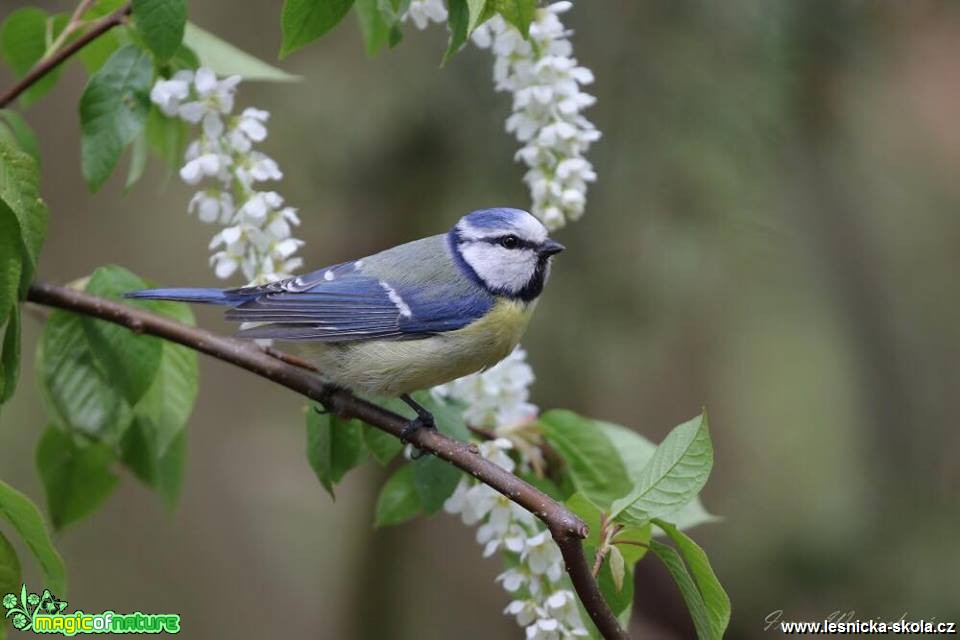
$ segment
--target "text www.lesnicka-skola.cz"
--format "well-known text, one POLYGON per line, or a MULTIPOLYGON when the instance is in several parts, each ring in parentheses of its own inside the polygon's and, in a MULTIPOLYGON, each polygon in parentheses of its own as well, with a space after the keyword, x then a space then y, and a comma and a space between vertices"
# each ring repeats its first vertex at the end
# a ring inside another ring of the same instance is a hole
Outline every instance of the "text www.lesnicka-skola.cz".
POLYGON ((912 621, 901 620, 893 622, 886 622, 874 620, 837 621, 827 620, 812 622, 779 621, 779 628, 785 634, 897 634, 911 635, 922 634, 957 634, 956 623, 952 622, 941 622, 920 620, 912 621))

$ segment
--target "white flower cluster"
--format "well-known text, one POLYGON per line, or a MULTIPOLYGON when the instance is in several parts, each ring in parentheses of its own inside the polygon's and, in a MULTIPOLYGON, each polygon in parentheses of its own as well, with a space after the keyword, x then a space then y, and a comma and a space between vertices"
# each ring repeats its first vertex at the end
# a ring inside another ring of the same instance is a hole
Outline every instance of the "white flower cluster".
MULTIPOLYGON (((484 546, 484 557, 488 557, 499 551, 512 557, 515 565, 498 576, 497 580, 513 598, 503 612, 514 616, 518 624, 525 628, 527 640, 554 640, 587 636, 573 592, 566 585, 562 555, 546 529, 532 514, 483 483, 464 477, 443 506, 447 512, 460 515, 464 523, 470 526, 482 523, 477 530, 477 541, 484 546)), ((478 444, 482 456, 510 472, 515 470, 515 461, 506 453, 513 449, 513 443, 504 437, 478 444)))
POLYGON ((448 17, 447 9, 443 0, 411 0, 407 11, 402 18, 405 22, 408 18, 413 21, 417 28, 422 30, 429 26, 431 22, 441 23, 446 21, 448 17))
POLYGON ((280 180, 283 175, 275 161, 252 147, 266 138, 269 112, 248 107, 239 115, 232 115, 235 91, 241 77, 233 76, 221 80, 207 67, 195 71, 181 70, 168 80, 158 79, 151 91, 151 99, 165 115, 181 119, 191 124, 201 124, 201 135, 188 146, 180 176, 187 184, 195 185, 207 179, 208 184, 194 195, 187 210, 196 214, 201 221, 225 227, 211 239, 212 261, 218 278, 228 278, 239 269, 249 284, 261 284, 286 277, 303 263, 293 255, 303 243, 292 236, 291 227, 299 224, 296 209, 285 206, 282 197, 274 191, 258 190, 258 183, 280 180))
MULTIPOLYGON (((443 507, 447 512, 460 515, 464 523, 470 526, 479 525, 476 536, 486 558, 498 552, 512 558, 511 567, 497 579, 514 598, 505 609, 526 631, 527 639, 550 640, 587 636, 573 592, 567 587, 560 551, 541 522, 530 513, 490 487, 471 478, 464 477, 443 507)), ((464 417, 470 425, 492 429, 496 434, 510 435, 478 444, 482 456, 512 473, 517 467, 513 453, 523 469, 530 468, 535 452, 523 438, 521 425, 536 417, 539 408, 529 402, 529 385, 535 380, 523 349, 518 347, 511 355, 487 371, 465 377, 433 389, 438 398, 455 400, 465 404, 464 417)))
POLYGON ((440 399, 450 398, 464 403, 467 407, 464 413, 464 419, 473 426, 488 428, 511 425, 529 420, 537 415, 537 407, 529 402, 529 386, 534 380, 533 370, 526 361, 526 352, 518 346, 509 356, 483 373, 470 375, 432 389, 434 396, 440 399))
POLYGON ((559 15, 572 7, 572 2, 562 1, 537 9, 527 40, 498 14, 473 31, 472 39, 478 47, 491 49, 495 56, 494 77, 496 90, 512 93, 513 112, 506 121, 506 128, 522 145, 515 158, 529 166, 524 178, 531 192, 533 212, 552 230, 582 216, 584 210, 588 183, 597 179, 591 163, 584 157, 591 144, 600 138, 600 131, 580 113, 597 99, 581 90, 582 85, 593 83, 593 73, 572 57, 572 46, 559 15))

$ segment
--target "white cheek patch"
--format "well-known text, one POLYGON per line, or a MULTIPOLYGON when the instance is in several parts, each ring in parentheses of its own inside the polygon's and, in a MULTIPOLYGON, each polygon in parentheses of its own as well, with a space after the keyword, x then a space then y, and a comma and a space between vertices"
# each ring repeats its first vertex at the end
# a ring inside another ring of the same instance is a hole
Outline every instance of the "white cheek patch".
POLYGON ((489 289, 502 290, 515 294, 524 288, 535 273, 538 257, 534 251, 530 250, 507 249, 501 246, 480 241, 467 243, 461 246, 461 253, 464 259, 489 289))

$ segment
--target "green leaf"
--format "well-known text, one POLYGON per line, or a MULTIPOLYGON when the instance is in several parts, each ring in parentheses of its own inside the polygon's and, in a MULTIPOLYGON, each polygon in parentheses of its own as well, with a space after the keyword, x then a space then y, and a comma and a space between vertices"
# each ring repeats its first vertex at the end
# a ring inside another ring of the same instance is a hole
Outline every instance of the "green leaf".
POLYGON ((132 0, 132 13, 134 22, 140 34, 159 62, 163 62, 172 56, 177 50, 183 39, 187 17, 187 0, 132 0))
POLYGON ((168 509, 173 509, 176 505, 181 491, 186 459, 187 439, 185 430, 180 431, 162 454, 158 451, 152 431, 153 427, 137 418, 126 432, 121 443, 121 458, 125 467, 147 486, 158 491, 168 509))
POLYGON ((614 584, 618 592, 623 590, 624 577, 626 570, 625 561, 618 547, 610 546, 608 554, 608 559, 614 584))
POLYGON ((0 323, 4 322, 11 311, 15 309, 21 276, 22 262, 21 238, 19 224, 15 215, 6 204, 0 203, 0 323))
POLYGON ((285 0, 281 13, 282 41, 280 59, 284 58, 294 51, 299 49, 328 32, 340 22, 353 5, 354 0, 285 0))
POLYGON ((407 521, 422 512, 420 498, 414 482, 412 465, 407 464, 402 466, 386 481, 381 490, 377 500, 374 526, 379 527, 399 524, 407 521))
POLYGON ((19 377, 20 349, 20 316, 18 307, 14 307, 9 314, 0 351, 0 404, 6 403, 12 396, 16 388, 19 377))
MULTIPOLYGON (((608 553, 608 556, 601 565, 597 578, 598 585, 605 600, 615 615, 619 615, 630 606, 633 599, 634 588, 633 571, 633 566, 624 566, 624 573, 619 589, 617 584, 608 553)), ((594 547, 588 545, 585 549, 591 564, 595 561, 596 551, 594 547)))
POLYGON ((99 443, 78 444, 72 437, 60 429, 50 426, 46 430, 40 440, 37 451, 37 467, 46 491, 48 508, 54 529, 60 529, 90 514, 103 504, 116 488, 118 478, 110 469, 116 459, 115 453, 106 445, 99 443))
POLYGON ((146 130, 146 135, 149 146, 154 152, 159 157, 172 169, 178 169, 182 163, 189 134, 189 128, 187 124, 178 118, 170 118, 161 113, 153 104, 148 115, 146 130))
POLYGON ((220 76, 241 75, 245 80, 258 81, 275 81, 286 82, 297 81, 301 78, 268 64, 210 33, 188 21, 184 37, 184 41, 196 54, 201 64, 212 69, 220 76))
POLYGON ((58 595, 66 594, 65 569, 63 561, 53 545, 40 512, 31 500, 0 479, 0 514, 9 521, 40 564, 45 586, 58 595))
POLYGON ((450 34, 448 46, 443 58, 444 63, 462 47, 468 36, 468 26, 471 21, 470 9, 467 0, 448 0, 448 27, 450 34))
POLYGON ((526 39, 529 33, 529 28, 534 16, 536 9, 536 0, 491 0, 496 11, 502 15, 507 22, 515 26, 526 39))
POLYGON ((460 480, 461 474, 460 470, 439 458, 431 455, 427 455, 417 460, 411 461, 410 465, 413 469, 414 484, 421 504, 427 514, 432 514, 440 510, 448 497, 452 494, 460 480))
POLYGON ((150 106, 149 94, 153 76, 153 64, 147 52, 133 45, 128 45, 116 51, 90 79, 80 99, 81 139, 81 164, 84 177, 91 191, 97 191, 111 174, 124 148, 134 140, 144 127, 150 106))
POLYGON ((390 31, 390 26, 384 18, 379 8, 378 0, 356 0, 356 14, 361 31, 367 55, 372 57, 388 42, 390 31))
POLYGON ((22 271, 21 294, 25 293, 24 283, 29 281, 35 268, 46 232, 48 214, 46 205, 39 196, 39 167, 34 158, 0 138, 0 201, 8 207, 16 217, 19 225, 19 235, 22 239, 22 248, 25 258, 22 271))
POLYGON ((30 155, 35 161, 39 168, 40 161, 39 146, 37 138, 31 127, 22 116, 18 112, 8 109, 2 109, 0 112, 0 121, 4 122, 12 135, 12 139, 20 150, 30 155))
MULTIPOLYGON (((45 54, 49 45, 62 29, 64 25, 62 19, 58 20, 38 8, 27 7, 12 12, 0 26, 0 55, 10 66, 18 77, 23 77, 45 54)), ((22 94, 20 99, 23 106, 28 106, 38 100, 54 86, 62 69, 62 64, 41 78, 22 94)))
MULTIPOLYGON (((4 534, 0 531, 0 598, 9 593, 13 593, 23 585, 22 572, 20 563, 15 550, 12 545, 4 534)), ((0 638, 2 638, 5 630, 6 622, 0 619, 0 638)))
POLYGON ((611 517, 628 524, 642 524, 656 517, 664 516, 677 511, 692 500, 700 491, 706 482, 712 468, 713 452, 708 430, 707 418, 705 413, 674 428, 657 449, 639 475, 631 492, 614 503, 611 508, 611 517))
POLYGON ((127 179, 124 188, 125 194, 139 181, 143 174, 146 166, 147 154, 149 146, 147 140, 145 131, 134 140, 131 150, 130 163, 127 179))
POLYGON ((124 26, 118 26, 102 34, 83 47, 77 54, 88 75, 92 75, 102 68, 106 62, 123 44, 127 44, 131 41, 130 30, 124 26))
MULTIPOLYGON (((601 421, 594 421, 607 436, 613 444, 624 465, 629 476, 634 483, 639 482, 644 469, 656 450, 656 445, 637 433, 623 426, 601 421)), ((707 512, 699 497, 695 498, 672 514, 670 519, 681 529, 688 529, 701 524, 717 521, 717 517, 707 512)))
POLYGON ((481 24, 485 22, 494 14, 495 10, 492 0, 467 0, 470 17, 467 30, 469 35, 481 24))
POLYGON ((722 637, 713 635, 703 599, 681 558, 676 550, 653 539, 650 546, 651 550, 664 564, 678 586, 692 618, 698 637, 702 640, 709 640, 722 637))
POLYGON ((567 410, 551 410, 541 416, 540 422, 546 441, 564 458, 569 473, 577 490, 599 507, 606 509, 615 500, 628 493, 632 484, 612 443, 594 421, 584 418, 567 410))
MULTIPOLYGON (((729 598, 716 576, 703 549, 674 525, 658 519, 653 522, 666 533, 676 545, 692 577, 704 608, 706 626, 709 630, 709 635, 701 637, 722 638, 730 619, 731 605, 729 598)), ((697 625, 698 631, 701 625, 697 625)))
POLYGON ((79 430, 94 439, 109 444, 117 444, 132 420, 131 408, 100 368, 90 348, 82 317, 63 311, 54 311, 47 320, 38 348, 36 367, 40 384, 49 411, 59 425, 79 430))
POLYGON ((364 424, 363 427, 363 440, 368 450, 377 462, 382 466, 386 466, 403 450, 403 445, 399 439, 377 428, 364 424))
MULTIPOLYGON (((108 378, 131 405, 135 404, 150 387, 157 372, 164 344, 158 337, 137 334, 119 324, 84 316, 83 325, 92 353, 108 378)), ((105 266, 97 269, 90 278, 85 288, 87 292, 104 298, 120 300, 124 293, 149 287, 147 283, 127 270, 116 266, 105 266)), ((129 304, 150 310, 154 307, 149 302, 133 300, 129 304)))
POLYGON ((311 404, 307 410, 306 422, 307 428, 307 456, 310 464, 321 483, 334 498, 334 486, 341 481, 346 472, 359 464, 363 459, 364 450, 362 424, 359 420, 343 420, 328 413, 321 414, 313 408, 318 405, 311 404))

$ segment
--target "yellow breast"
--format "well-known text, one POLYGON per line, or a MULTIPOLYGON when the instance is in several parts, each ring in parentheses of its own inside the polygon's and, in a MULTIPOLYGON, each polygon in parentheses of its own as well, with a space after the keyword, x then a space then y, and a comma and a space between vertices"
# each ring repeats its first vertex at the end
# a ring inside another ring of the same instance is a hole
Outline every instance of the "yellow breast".
POLYGON ((422 339, 401 341, 377 341, 339 344, 305 343, 303 355, 313 361, 324 374, 336 383, 367 394, 393 396, 435 386, 492 366, 510 354, 519 342, 529 323, 535 305, 501 298, 484 317, 460 329, 422 339))

